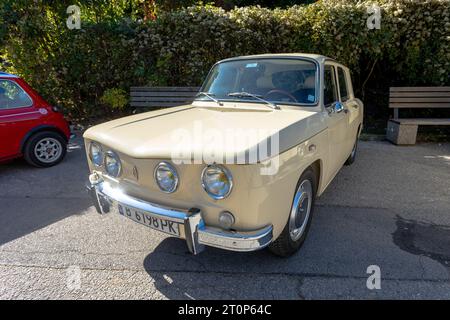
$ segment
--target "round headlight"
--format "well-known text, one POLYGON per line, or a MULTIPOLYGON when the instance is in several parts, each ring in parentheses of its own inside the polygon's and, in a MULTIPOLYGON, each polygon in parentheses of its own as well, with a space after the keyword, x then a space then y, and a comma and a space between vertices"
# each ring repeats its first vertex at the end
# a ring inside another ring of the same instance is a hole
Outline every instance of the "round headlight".
POLYGON ((217 199, 222 199, 227 197, 230 193, 233 185, 232 181, 232 177, 229 171, 225 167, 218 165, 209 165, 203 169, 202 174, 202 185, 204 189, 212 198, 217 199))
POLYGON ((166 193, 170 193, 174 192, 177 188, 179 179, 178 178, 178 174, 173 166, 166 162, 160 162, 155 169, 154 174, 155 179, 158 186, 161 190, 166 193))
POLYGON ((120 175, 121 171, 121 162, 119 157, 116 153, 112 151, 108 151, 105 156, 105 169, 108 175, 112 176, 113 177, 117 177, 120 175))
POLYGON ((99 143, 91 142, 89 150, 89 155, 92 162, 95 166, 99 167, 103 165, 103 153, 101 145, 97 144, 99 143))

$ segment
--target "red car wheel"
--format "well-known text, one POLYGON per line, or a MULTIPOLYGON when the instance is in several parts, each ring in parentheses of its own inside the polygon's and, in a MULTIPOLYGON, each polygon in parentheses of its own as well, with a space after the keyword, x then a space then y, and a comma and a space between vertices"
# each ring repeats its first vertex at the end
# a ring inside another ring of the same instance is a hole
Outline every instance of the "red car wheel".
POLYGON ((30 137, 25 145, 24 152, 24 158, 28 163, 37 167, 50 167, 57 164, 62 161, 66 154, 67 148, 67 141, 63 136, 55 132, 46 131, 37 133, 30 137))

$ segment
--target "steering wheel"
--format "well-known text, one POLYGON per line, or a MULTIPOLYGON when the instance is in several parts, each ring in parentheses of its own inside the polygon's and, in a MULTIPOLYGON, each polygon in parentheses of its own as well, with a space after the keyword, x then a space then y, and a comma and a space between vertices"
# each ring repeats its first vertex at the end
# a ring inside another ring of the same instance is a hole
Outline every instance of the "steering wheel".
POLYGON ((268 100, 268 96, 278 93, 278 94, 282 94, 288 97, 295 102, 299 102, 298 101, 293 95, 286 91, 281 89, 274 89, 270 91, 264 96, 264 99, 268 100))

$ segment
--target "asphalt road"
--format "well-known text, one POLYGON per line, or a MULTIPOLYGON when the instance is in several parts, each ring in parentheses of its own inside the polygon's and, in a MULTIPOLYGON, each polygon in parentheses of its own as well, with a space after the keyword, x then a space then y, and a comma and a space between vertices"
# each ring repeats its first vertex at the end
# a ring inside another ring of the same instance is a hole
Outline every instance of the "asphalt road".
POLYGON ((424 144, 411 147, 397 147, 385 142, 361 142, 357 161, 353 166, 344 168, 319 200, 308 239, 300 252, 289 259, 280 259, 265 251, 250 253, 233 253, 210 248, 198 256, 190 256, 183 241, 168 237, 116 215, 99 216, 91 205, 83 186, 88 171, 81 141, 78 137, 63 163, 50 169, 33 169, 20 160, 0 166, 0 299, 46 299, 50 298, 79 299, 300 299, 332 298, 343 299, 416 298, 450 298, 450 144, 424 144), (380 289, 367 289, 367 268, 373 265, 380 267, 380 289))

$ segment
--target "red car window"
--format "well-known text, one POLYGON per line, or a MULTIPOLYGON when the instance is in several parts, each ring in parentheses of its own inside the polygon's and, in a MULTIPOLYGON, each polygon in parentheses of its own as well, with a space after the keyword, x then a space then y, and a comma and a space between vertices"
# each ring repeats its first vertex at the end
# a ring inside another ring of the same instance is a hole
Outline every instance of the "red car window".
POLYGON ((0 82, 0 109, 11 109, 16 108, 29 107, 33 105, 32 99, 30 97, 20 86, 11 80, 1 79, 0 82))

